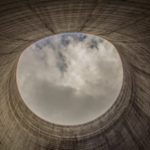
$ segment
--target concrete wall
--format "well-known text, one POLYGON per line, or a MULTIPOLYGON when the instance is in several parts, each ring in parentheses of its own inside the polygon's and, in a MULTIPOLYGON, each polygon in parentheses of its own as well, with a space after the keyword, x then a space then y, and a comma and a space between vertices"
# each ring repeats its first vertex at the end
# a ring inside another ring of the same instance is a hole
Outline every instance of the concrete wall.
POLYGON ((4 0, 0 2, 0 150, 150 150, 150 1, 148 0, 4 0), (46 122, 39 118, 28 109, 22 100, 19 94, 16 83, 16 67, 18 59, 22 51, 28 46, 39 39, 43 37, 56 34, 63 32, 80 32, 89 33, 103 37, 112 42, 116 47, 122 59, 124 70, 124 83, 120 94, 116 102, 110 110, 101 117, 87 124, 76 126, 60 126, 46 122))

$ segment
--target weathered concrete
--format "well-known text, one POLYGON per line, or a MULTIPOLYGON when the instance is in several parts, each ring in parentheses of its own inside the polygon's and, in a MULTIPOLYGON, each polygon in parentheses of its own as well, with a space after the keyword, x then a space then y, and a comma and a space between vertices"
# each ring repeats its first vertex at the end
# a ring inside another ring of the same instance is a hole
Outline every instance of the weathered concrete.
POLYGON ((78 150, 150 150, 150 41, 150 0, 62 0, 6 0, 0 2, 0 77, 0 149, 5 150, 78 150), (60 126, 43 121, 30 111, 24 104, 19 94, 15 79, 16 67, 19 56, 24 49, 35 41, 43 37, 67 31, 74 32, 80 32, 89 33, 104 37, 110 41, 115 45, 119 52, 123 62, 124 72, 124 81, 121 93, 113 107, 105 114, 96 120, 87 124, 76 126, 60 126))

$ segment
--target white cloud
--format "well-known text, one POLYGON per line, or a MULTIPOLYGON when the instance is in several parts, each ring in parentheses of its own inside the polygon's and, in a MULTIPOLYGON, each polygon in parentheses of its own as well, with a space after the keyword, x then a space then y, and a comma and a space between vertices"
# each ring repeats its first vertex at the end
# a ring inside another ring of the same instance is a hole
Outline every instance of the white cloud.
POLYGON ((77 33, 66 33, 43 39, 29 47, 22 55, 19 61, 17 72, 17 77, 19 89, 24 101, 31 110, 42 118, 55 123, 67 125, 77 124, 84 123, 93 119, 94 119, 104 113, 115 101, 119 93, 122 84, 123 74, 122 66, 121 61, 117 52, 113 46, 107 41, 94 36, 77 33))

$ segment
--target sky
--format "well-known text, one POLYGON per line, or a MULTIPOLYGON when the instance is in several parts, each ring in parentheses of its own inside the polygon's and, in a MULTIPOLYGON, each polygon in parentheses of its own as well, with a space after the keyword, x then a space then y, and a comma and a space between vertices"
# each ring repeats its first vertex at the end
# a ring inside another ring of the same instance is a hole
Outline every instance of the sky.
POLYGON ((117 51, 113 45, 105 39, 92 35, 80 33, 64 33, 51 36, 47 37, 36 42, 24 50, 20 57, 17 68, 17 82, 19 91, 22 98, 25 103, 31 111, 41 118, 45 120, 56 124, 65 125, 76 125, 86 123, 95 119, 105 113, 113 104, 116 100, 120 92, 122 85, 123 77, 123 73, 122 64, 119 56, 117 51))

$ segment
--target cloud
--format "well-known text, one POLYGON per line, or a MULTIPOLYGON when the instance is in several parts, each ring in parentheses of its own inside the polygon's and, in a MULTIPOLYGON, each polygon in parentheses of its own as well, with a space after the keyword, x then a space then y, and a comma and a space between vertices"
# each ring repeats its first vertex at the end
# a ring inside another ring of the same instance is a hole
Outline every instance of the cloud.
POLYGON ((35 113, 39 116, 48 121, 60 124, 68 125, 84 123, 98 117, 106 111, 115 101, 120 91, 122 85, 123 73, 121 61, 117 52, 113 46, 108 42, 98 37, 79 33, 66 33, 49 37, 41 40, 37 42, 28 48, 24 52, 21 56, 19 62, 17 72, 17 77, 19 90, 23 99, 29 108, 35 113))

